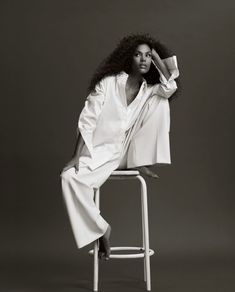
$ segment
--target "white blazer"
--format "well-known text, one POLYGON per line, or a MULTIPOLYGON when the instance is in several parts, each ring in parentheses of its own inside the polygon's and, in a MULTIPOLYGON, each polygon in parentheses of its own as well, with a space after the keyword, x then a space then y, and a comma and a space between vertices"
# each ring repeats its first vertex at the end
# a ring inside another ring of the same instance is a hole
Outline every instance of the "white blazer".
MULTIPOLYGON (((149 85, 144 78, 139 91, 135 99, 127 106, 125 91, 126 82, 129 75, 123 71, 116 75, 104 77, 96 86, 94 91, 87 96, 84 107, 79 116, 77 130, 77 135, 81 134, 85 142, 81 155, 79 160, 86 164, 90 169, 94 169, 111 160, 119 159, 123 148, 127 131, 138 120, 138 116, 149 98, 155 96, 165 105, 160 109, 165 111, 165 120, 166 125, 163 125, 161 135, 162 139, 158 139, 159 149, 164 149, 164 143, 169 140, 170 120, 170 115, 168 98, 176 91, 177 85, 174 79, 178 77, 179 73, 176 55, 161 60, 165 63, 170 73, 168 81, 158 67, 154 64, 160 75, 160 83, 153 85, 149 85)), ((157 159, 162 163, 169 163, 169 158, 168 160, 161 157, 160 152, 157 159)))

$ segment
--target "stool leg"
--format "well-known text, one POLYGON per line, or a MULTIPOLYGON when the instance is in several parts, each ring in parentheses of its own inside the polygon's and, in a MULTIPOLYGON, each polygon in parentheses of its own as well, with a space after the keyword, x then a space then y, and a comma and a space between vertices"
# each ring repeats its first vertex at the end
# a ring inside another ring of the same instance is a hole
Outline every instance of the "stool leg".
MULTIPOLYGON (((94 244, 94 268, 93 285, 93 291, 98 291, 98 275, 99 267, 98 254, 99 240, 96 240, 94 244)), ((96 206, 99 208, 100 202, 100 192, 99 187, 98 189, 94 189, 95 201, 96 206)))
POLYGON ((144 223, 144 233, 143 231, 144 238, 145 256, 144 255, 146 273, 147 283, 146 282, 147 290, 148 291, 152 290, 151 289, 151 284, 150 265, 149 245, 149 235, 148 216, 148 211, 147 192, 147 188, 146 183, 143 177, 141 176, 137 176, 141 183, 141 193, 142 211, 142 215, 144 223))
MULTIPOLYGON (((143 249, 146 250, 145 241, 145 231, 144 218, 143 213, 144 215, 143 199, 141 194, 141 204, 142 220, 142 241, 143 249)), ((143 258, 144 270, 144 279, 145 283, 147 281, 146 274, 146 264, 145 257, 143 258)))

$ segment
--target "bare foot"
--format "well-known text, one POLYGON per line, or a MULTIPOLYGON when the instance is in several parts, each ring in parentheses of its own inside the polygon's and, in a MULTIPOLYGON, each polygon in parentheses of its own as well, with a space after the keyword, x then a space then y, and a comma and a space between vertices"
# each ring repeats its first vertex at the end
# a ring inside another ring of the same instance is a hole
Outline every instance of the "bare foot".
POLYGON ((99 250, 98 254, 100 259, 102 259, 104 256, 106 261, 107 259, 108 261, 110 254, 110 240, 111 226, 109 225, 107 229, 107 230, 103 236, 99 238, 99 250))
POLYGON ((159 176, 155 173, 147 166, 142 166, 134 168, 141 172, 142 173, 148 176, 155 178, 159 178, 159 176))

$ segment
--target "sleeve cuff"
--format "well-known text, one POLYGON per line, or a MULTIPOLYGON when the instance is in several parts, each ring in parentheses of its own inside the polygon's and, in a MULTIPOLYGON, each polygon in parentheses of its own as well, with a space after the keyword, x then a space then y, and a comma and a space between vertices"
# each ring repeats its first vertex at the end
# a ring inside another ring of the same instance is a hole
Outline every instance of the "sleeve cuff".
POLYGON ((163 84, 167 84, 167 82, 171 81, 178 77, 179 75, 179 71, 178 66, 177 59, 176 55, 162 59, 162 61, 166 66, 170 74, 170 76, 168 80, 166 78, 160 71, 159 69, 160 79, 160 80, 163 84))

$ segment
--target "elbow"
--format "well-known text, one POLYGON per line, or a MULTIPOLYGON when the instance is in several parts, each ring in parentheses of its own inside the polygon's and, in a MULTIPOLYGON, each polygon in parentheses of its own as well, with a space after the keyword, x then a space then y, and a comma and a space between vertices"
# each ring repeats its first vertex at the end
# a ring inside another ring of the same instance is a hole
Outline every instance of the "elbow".
POLYGON ((177 82, 176 84, 175 80, 171 80, 171 81, 161 87, 161 91, 160 95, 166 98, 168 98, 172 96, 176 91, 178 87, 177 86, 177 82))

